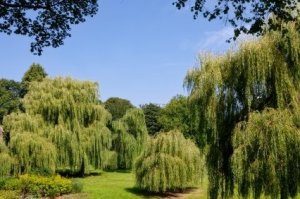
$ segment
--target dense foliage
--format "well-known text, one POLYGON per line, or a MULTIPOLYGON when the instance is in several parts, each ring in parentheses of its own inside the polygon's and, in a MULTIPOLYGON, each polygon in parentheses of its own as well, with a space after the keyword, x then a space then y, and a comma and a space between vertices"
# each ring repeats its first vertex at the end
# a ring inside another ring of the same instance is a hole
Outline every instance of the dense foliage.
POLYGON ((169 131, 171 132, 157 134, 156 137, 150 139, 145 149, 137 159, 135 163, 136 184, 138 188, 151 192, 158 192, 162 193, 168 191, 178 191, 198 185, 199 181, 200 181, 204 166, 202 157, 198 148, 191 140, 187 139, 178 131, 169 131))
POLYGON ((144 113, 146 122, 147 129, 149 134, 152 135, 156 134, 157 133, 161 130, 162 127, 158 120, 159 118, 160 113, 162 108, 158 105, 151 103, 147 104, 141 105, 141 107, 144 113))
POLYGON ((107 99, 104 104, 106 109, 111 113, 113 121, 119 119, 123 117, 128 109, 134 108, 134 107, 129 100, 124 99, 116 97, 112 97, 108 99, 107 99))
POLYGON ((113 148, 117 153, 117 164, 119 169, 131 169, 133 165, 135 159, 141 152, 143 150, 148 138, 147 128, 146 127, 145 119, 142 109, 129 109, 126 113, 120 120, 113 122, 113 148))
POLYGON ((192 2, 191 10, 194 14, 194 19, 196 19, 200 13, 201 14, 210 21, 216 19, 223 19, 234 27, 234 40, 242 33, 244 33, 260 35, 264 33, 267 26, 270 30, 277 30, 281 28, 280 23, 275 22, 271 15, 276 16, 276 18, 282 22, 290 22, 295 21, 298 16, 300 12, 299 5, 299 1, 295 0, 270 0, 266 1, 248 0, 218 0, 211 3, 205 0, 176 0, 173 4, 179 9, 189 5, 190 2, 192 2))
POLYGON ((0 80, 0 124, 2 124, 2 121, 4 116, 9 114, 20 109, 21 105, 21 103, 20 99, 22 95, 22 88, 21 84, 13 80, 1 79, 0 80))
POLYGON ((177 95, 170 100, 166 106, 162 108, 159 116, 158 120, 162 127, 162 131, 167 132, 176 129, 183 133, 184 136, 193 139, 198 145, 202 146, 203 140, 196 131, 194 123, 196 121, 194 117, 191 113, 190 108, 187 97, 181 95, 177 95))
POLYGON ((238 124, 234 131, 233 138, 233 142, 234 152, 232 161, 235 174, 235 180, 238 185, 240 194, 245 198, 251 194, 258 199, 262 193, 269 195, 273 198, 277 198, 278 194, 282 198, 295 197, 299 191, 300 179, 300 143, 299 114, 296 118, 289 110, 283 110, 265 109, 262 113, 254 112, 249 115, 249 120, 238 124))
POLYGON ((20 198, 20 194, 22 198, 55 198, 64 194, 76 193, 79 189, 74 188, 78 186, 78 182, 67 179, 57 175, 51 176, 45 176, 31 175, 26 174, 17 177, 19 178, 0 178, 0 190, 7 192, 0 192, 0 197, 6 199, 11 197, 7 196, 15 196, 11 198, 20 198))
MULTIPOLYGON (((270 32, 265 36, 256 41, 246 42, 235 52, 229 52, 223 56, 215 57, 211 56, 207 56, 202 59, 201 66, 190 71, 186 78, 186 83, 190 91, 190 100, 193 105, 198 122, 198 132, 206 136, 207 140, 210 145, 207 157, 208 172, 210 185, 209 188, 210 198, 217 198, 220 193, 222 197, 231 196, 234 190, 234 172, 242 172, 233 170, 231 159, 235 149, 241 147, 237 145, 244 142, 240 140, 246 139, 242 132, 235 134, 237 141, 233 147, 232 141, 234 129, 239 122, 248 120, 250 112, 257 111, 262 111, 267 107, 280 110, 286 108, 290 109, 293 112, 298 109, 298 100, 300 73, 300 33, 296 30, 295 24, 291 23, 284 26, 284 32, 270 32)), ((279 150, 278 147, 286 147, 282 150, 290 151, 285 144, 279 146, 274 141, 267 144, 275 150, 279 150)), ((265 159, 256 157, 256 164, 263 169, 265 159)), ((276 170, 268 170, 273 174, 268 176, 274 178, 268 179, 278 183, 276 176, 276 170)), ((244 175, 246 183, 252 181, 251 175, 244 175)), ((285 136, 290 139, 293 134, 282 132, 281 136, 285 136)), ((282 187, 287 185, 284 181, 280 181, 278 186, 282 187)), ((287 159, 282 159, 282 164, 288 165, 287 159)), ((285 188, 290 189, 299 185, 289 185, 285 188)), ((268 153, 267 148, 262 148, 263 153, 268 153)), ((279 160, 279 156, 273 156, 276 158, 275 162, 279 160)), ((250 190, 255 194, 256 188, 250 190)), ((264 139, 264 136, 260 136, 259 139, 264 139)), ((267 189, 261 191, 268 193, 267 189)), ((283 120, 280 125, 285 125, 283 120)), ((247 159, 250 155, 246 157, 240 156, 247 159)), ((260 186, 255 183, 253 186, 260 186)), ((285 197, 283 192, 281 197, 285 197)), ((258 143, 263 140, 257 140, 258 143)), ((233 168, 242 168, 236 166, 233 168)), ((298 183, 294 180, 291 181, 298 183)))
POLYGON ((73 80, 69 78, 58 78, 54 79, 45 79, 41 82, 34 82, 30 84, 29 91, 23 100, 25 109, 25 113, 14 113, 4 118, 4 130, 9 133, 10 139, 8 145, 11 157, 16 159, 17 173, 26 173, 30 172, 47 173, 53 173, 56 171, 68 171, 82 175, 86 173, 91 169, 97 169, 105 167, 106 161, 109 157, 109 150, 111 146, 111 134, 106 125, 111 118, 110 114, 98 102, 98 84, 91 82, 84 82, 73 80))
POLYGON ((51 46, 55 48, 63 44, 64 38, 71 36, 69 32, 71 29, 71 25, 81 23, 85 21, 87 16, 92 16, 97 13, 98 5, 96 0, 74 1, 51 1, 41 0, 37 1, 11 0, 0 0, 0 31, 9 35, 12 33, 20 35, 24 35, 35 39, 31 44, 31 51, 35 54, 41 55, 43 47, 51 46))

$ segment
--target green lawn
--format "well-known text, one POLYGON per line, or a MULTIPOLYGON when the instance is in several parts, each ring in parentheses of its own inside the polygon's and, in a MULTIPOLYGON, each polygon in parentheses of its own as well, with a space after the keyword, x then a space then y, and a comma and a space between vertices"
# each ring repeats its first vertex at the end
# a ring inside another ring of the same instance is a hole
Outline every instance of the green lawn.
POLYGON ((104 172, 99 176, 93 176, 87 177, 83 179, 82 180, 84 187, 83 192, 88 193, 88 198, 91 199, 99 199, 103 198, 112 199, 129 199, 148 198, 138 195, 135 191, 137 190, 133 188, 134 186, 134 177, 132 173, 120 172, 104 172))
MULTIPOLYGON (((161 197, 155 196, 148 196, 144 195, 136 189, 134 187, 134 174, 127 172, 104 172, 98 176, 92 176, 80 179, 84 187, 82 192, 87 193, 87 198, 90 199, 139 199, 143 198, 150 199, 156 199, 161 197)), ((185 194, 180 194, 180 196, 175 198, 182 199, 193 199, 197 198, 198 199, 202 196, 204 196, 207 194, 201 190, 195 190, 197 191, 185 194)), ((205 198, 207 197, 202 197, 205 198)))

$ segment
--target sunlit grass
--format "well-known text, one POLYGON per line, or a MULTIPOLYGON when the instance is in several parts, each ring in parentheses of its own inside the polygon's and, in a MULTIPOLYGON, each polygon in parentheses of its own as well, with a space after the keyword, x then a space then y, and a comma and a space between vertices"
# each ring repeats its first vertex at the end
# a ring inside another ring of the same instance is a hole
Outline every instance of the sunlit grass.
MULTIPOLYGON (((134 186, 135 184, 134 174, 130 172, 104 172, 100 175, 87 177, 78 179, 83 183, 84 188, 83 189, 83 193, 75 197, 74 195, 70 198, 91 199, 142 199, 140 198, 149 199, 154 199, 163 198, 163 196, 155 196, 143 193, 134 186)), ((207 195, 208 181, 206 177, 198 188, 186 193, 182 193, 176 194, 173 198, 179 199, 208 199, 207 195)), ((236 194, 232 199, 237 199, 242 198, 236 194)), ((266 197, 262 196, 261 199, 271 199, 271 197, 266 197)), ((299 194, 295 199, 300 199, 299 194)), ((170 195, 165 198, 172 198, 170 195)))

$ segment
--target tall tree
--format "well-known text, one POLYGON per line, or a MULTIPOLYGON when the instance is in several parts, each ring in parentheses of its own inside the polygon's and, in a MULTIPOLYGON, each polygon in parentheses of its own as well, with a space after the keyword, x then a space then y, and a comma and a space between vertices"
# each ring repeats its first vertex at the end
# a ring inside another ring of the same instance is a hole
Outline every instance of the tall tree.
POLYGON ((129 100, 124 99, 116 97, 112 97, 108 99, 107 99, 104 104, 106 109, 112 114, 112 121, 117 120, 123 117, 128 109, 134 108, 134 107, 129 100))
POLYGON ((85 21, 87 16, 92 16, 96 14, 98 9, 97 0, 73 1, 55 1, 41 0, 37 1, 21 0, 0 0, 0 31, 9 35, 12 33, 35 38, 31 45, 31 51, 35 54, 41 55, 43 48, 46 47, 51 46, 55 48, 63 44, 64 39, 71 36, 70 31, 72 25, 81 23, 85 21))
POLYGON ((158 121, 159 116, 162 108, 160 106, 153 103, 151 103, 147 104, 141 105, 141 109, 143 110, 145 117, 147 129, 149 134, 152 135, 153 135, 161 130, 162 126, 161 125, 158 121))
POLYGON ((32 82, 28 92, 24 99, 25 113, 14 113, 4 118, 4 129, 10 133, 10 141, 8 145, 12 157, 17 159, 18 173, 29 172, 43 172, 68 171, 82 175, 88 172, 91 168, 98 169, 104 168, 109 156, 109 150, 111 146, 111 132, 106 126, 111 119, 110 115, 98 101, 98 84, 91 82, 84 82, 73 80, 69 78, 58 78, 54 79, 45 79, 41 82, 32 82))
MULTIPOLYGON (((298 100, 300 73, 300 64, 299 60, 300 54, 300 35, 294 22, 285 25, 285 32, 271 32, 256 41, 243 43, 237 52, 229 52, 220 57, 207 56, 202 59, 201 66, 190 71, 186 78, 186 83, 190 91, 190 99, 195 108, 196 113, 199 119, 198 133, 207 135, 209 144, 210 143, 207 160, 209 179, 209 192, 211 198, 217 198, 220 193, 223 198, 233 194, 235 181, 234 176, 234 171, 232 165, 232 156, 238 148, 243 147, 238 145, 243 141, 235 142, 235 146, 233 146, 233 132, 239 122, 247 121, 251 112, 264 110, 266 108, 273 108, 280 111, 287 108, 292 112, 296 113, 299 108, 298 100)), ((256 161, 256 164, 263 166, 265 159, 255 155, 254 159, 246 161, 256 161)), ((283 181, 279 181, 279 188, 294 188, 296 185, 288 185, 283 181)), ((287 146, 288 145, 276 145, 276 141, 267 144, 275 150, 283 150, 276 147, 287 146)), ((243 130, 240 130, 241 134, 237 131, 235 140, 243 139, 243 130)), ((247 182, 251 181, 253 173, 250 175, 245 175, 247 182)), ((291 136, 294 135, 283 132, 282 136, 291 136)), ((268 153, 267 148, 261 148, 264 152, 268 153)), ((251 189, 254 196, 256 189, 251 189)), ((285 194, 279 193, 283 199, 285 194)), ((283 159, 283 165, 287 159, 283 159)), ((261 190, 268 194, 267 190, 261 190)), ((283 121, 280 125, 285 125, 283 121)), ((280 158, 280 156, 275 156, 275 158, 280 158)), ((273 170, 269 172, 277 172, 273 170)))
POLYGON ((277 30, 281 28, 281 23, 274 22, 274 17, 278 20, 286 23, 288 22, 295 21, 298 16, 300 12, 300 7, 298 6, 299 0, 267 0, 260 1, 254 0, 219 0, 212 2, 204 0, 177 0, 173 3, 179 10, 192 2, 190 10, 194 13, 194 20, 201 14, 210 21, 216 19, 224 20, 225 22, 231 24, 234 28, 234 40, 242 33, 260 35, 265 32, 265 27, 268 26, 268 28, 273 30, 277 30), (273 15, 273 17, 269 16, 273 15))

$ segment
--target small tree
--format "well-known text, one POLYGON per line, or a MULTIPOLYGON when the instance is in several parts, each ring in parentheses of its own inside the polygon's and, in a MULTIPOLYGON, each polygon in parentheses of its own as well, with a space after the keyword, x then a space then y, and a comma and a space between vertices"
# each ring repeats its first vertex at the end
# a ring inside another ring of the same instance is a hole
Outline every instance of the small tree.
POLYGON ((184 189, 198 185, 201 178, 204 166, 204 161, 199 150, 191 140, 187 139, 178 131, 171 131, 167 133, 160 133, 149 141, 144 151, 137 159, 135 163, 136 186, 141 189, 151 192, 160 192, 184 190, 184 189))

